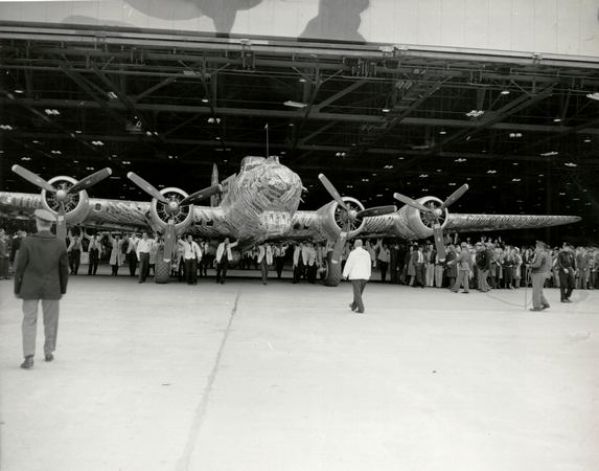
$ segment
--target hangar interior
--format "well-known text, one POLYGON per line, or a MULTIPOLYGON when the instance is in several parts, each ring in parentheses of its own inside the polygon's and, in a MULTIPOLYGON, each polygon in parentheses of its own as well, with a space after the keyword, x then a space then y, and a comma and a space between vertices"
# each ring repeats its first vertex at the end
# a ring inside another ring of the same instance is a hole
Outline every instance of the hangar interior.
POLYGON ((279 155, 282 162, 300 175, 305 188, 302 208, 313 209, 330 200, 316 176, 323 171, 345 195, 356 197, 368 205, 391 204, 394 190, 415 198, 429 194, 443 198, 465 182, 472 188, 454 209, 462 212, 568 214, 582 216, 582 223, 553 230, 582 241, 596 240, 598 220, 599 137, 598 64, 595 58, 450 48, 242 37, 106 27, 25 24, 5 22, 0 26, 1 187, 9 191, 35 191, 9 170, 16 162, 47 178, 63 174, 81 177, 107 165, 114 170, 113 176, 92 190, 97 197, 146 200, 147 196, 124 177, 132 169, 158 187, 177 186, 191 192, 208 184, 213 163, 217 163, 221 178, 236 172, 245 155, 279 155))
MULTIPOLYGON (((114 173, 90 192, 91 197, 148 200, 124 175, 132 170, 159 188, 177 186, 190 193, 209 184, 214 162, 222 179, 237 171, 245 155, 275 155, 300 176, 305 187, 301 209, 315 209, 331 199, 316 176, 322 171, 343 194, 358 198, 367 206, 391 204, 396 191, 414 198, 428 194, 444 198, 466 182, 471 188, 452 208, 459 212, 581 215, 582 222, 541 232, 550 241, 597 242, 599 223, 599 29, 596 0, 56 0, 0 1, 0 191, 37 192, 10 170, 17 163, 48 179, 59 174, 80 178, 109 165, 114 173)), ((54 362, 43 361, 40 336, 33 370, 21 370, 21 308, 10 281, 0 280, 0 468, 7 471, 74 470, 218 470, 482 470, 486 471, 593 470, 599 459, 597 358, 599 354, 598 290, 575 290, 572 303, 560 303, 558 289, 545 290, 551 309, 532 313, 529 287, 463 294, 370 282, 365 292, 366 314, 351 313, 349 284, 333 289, 317 284, 272 280, 265 286, 255 278, 234 278, 223 286, 204 279, 196 286, 182 283, 139 285, 135 277, 72 276, 61 304, 59 341, 54 362)), ((533 240, 529 231, 514 231, 509 237, 533 240)))

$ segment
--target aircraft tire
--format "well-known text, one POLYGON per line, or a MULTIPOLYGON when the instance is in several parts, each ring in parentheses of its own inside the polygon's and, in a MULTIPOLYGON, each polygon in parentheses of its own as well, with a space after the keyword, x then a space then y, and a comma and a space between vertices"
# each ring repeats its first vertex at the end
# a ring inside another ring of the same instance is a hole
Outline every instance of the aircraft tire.
POLYGON ((330 262, 334 253, 330 250, 327 254, 326 261, 325 269, 326 269, 324 281, 324 285, 333 287, 338 286, 342 278, 341 265, 340 263, 334 264, 330 262))
POLYGON ((155 270, 155 282, 161 284, 168 283, 170 279, 171 266, 170 262, 166 262, 163 260, 163 256, 161 252, 156 255, 155 270))

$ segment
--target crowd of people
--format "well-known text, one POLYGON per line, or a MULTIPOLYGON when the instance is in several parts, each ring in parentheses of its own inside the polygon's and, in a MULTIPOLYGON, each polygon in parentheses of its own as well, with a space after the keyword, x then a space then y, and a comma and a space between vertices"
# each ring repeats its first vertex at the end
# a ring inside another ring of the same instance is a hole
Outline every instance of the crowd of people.
MULTIPOLYGON (((447 243, 445 260, 441 260, 432 241, 425 241, 414 244, 398 240, 373 239, 364 241, 363 248, 370 256, 374 276, 384 283, 399 284, 421 288, 448 288, 456 290, 458 284, 465 293, 472 288, 485 292, 491 289, 517 289, 530 284, 530 269, 535 246, 513 246, 499 238, 492 240, 483 237, 477 241, 467 240, 447 243)), ((231 251, 238 243, 226 240, 214 246, 204 239, 196 239, 190 234, 184 234, 177 241, 171 264, 171 275, 181 281, 196 285, 199 278, 208 276, 208 269, 216 270, 216 283, 225 283, 228 269, 234 266, 242 270, 260 270, 262 282, 266 285, 271 272, 278 279, 282 278, 286 266, 289 270, 293 284, 305 280, 312 283, 325 277, 327 254, 333 247, 329 244, 307 241, 295 243, 264 243, 245 251, 240 256, 231 251)), ((87 263, 87 275, 97 275, 98 266, 102 263, 110 265, 112 276, 118 276, 121 267, 125 267, 131 277, 138 277, 141 284, 155 271, 156 257, 164 242, 159 234, 104 232, 90 235, 82 231, 68 231, 67 250, 71 275, 78 275, 82 259, 87 263)), ((599 289, 599 247, 586 246, 575 247, 566 243, 559 248, 548 249, 551 257, 551 277, 545 282, 545 286, 558 288, 566 282, 578 289, 599 289), (563 251, 572 255, 571 277, 564 279, 560 255, 563 251)), ((21 229, 10 235, 0 228, 0 279, 8 279, 22 239, 28 234, 21 229)), ((341 263, 342 269, 352 248, 352 241, 348 241, 343 251, 341 263)))

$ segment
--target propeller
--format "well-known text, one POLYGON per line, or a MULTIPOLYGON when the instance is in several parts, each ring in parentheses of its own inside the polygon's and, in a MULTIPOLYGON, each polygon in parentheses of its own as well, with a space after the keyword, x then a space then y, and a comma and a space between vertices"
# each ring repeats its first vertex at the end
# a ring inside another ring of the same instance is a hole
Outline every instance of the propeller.
POLYGON ((327 191, 345 212, 343 219, 346 226, 345 232, 349 232, 352 222, 356 221, 365 217, 373 217, 393 213, 397 211, 397 207, 393 205, 381 206, 357 210, 349 207, 343 199, 338 191, 326 176, 322 173, 317 176, 327 191))
POLYGON ((194 193, 183 199, 180 203, 180 205, 185 205, 194 204, 197 202, 201 201, 218 193, 222 192, 222 185, 217 184, 198 191, 194 193))
POLYGON ((161 192, 144 179, 133 172, 128 172, 127 177, 134 183, 152 197, 163 203, 168 204, 169 201, 160 193, 161 192))
POLYGON ((449 196, 442 204, 440 208, 440 209, 444 209, 456 202, 469 188, 468 184, 464 184, 449 196))
POLYGON ((422 211, 429 212, 430 208, 425 207, 425 206, 418 202, 406 196, 396 192, 393 195, 394 198, 403 203, 413 207, 422 211))
POLYGON ((54 194, 55 198, 59 205, 57 215, 56 234, 58 239, 62 240, 66 239, 67 234, 66 221, 66 213, 65 202, 69 194, 77 193, 81 191, 86 190, 112 174, 112 170, 107 167, 83 179, 66 189, 62 188, 57 188, 36 174, 18 165, 14 165, 10 168, 15 173, 36 186, 42 189, 54 194))
POLYGON ((174 198, 167 198, 157 189, 151 184, 144 179, 133 172, 128 172, 127 177, 140 188, 153 198, 159 201, 165 205, 165 213, 169 216, 164 236, 165 247, 164 250, 164 262, 170 262, 177 238, 175 221, 174 217, 179 213, 181 207, 195 204, 222 191, 222 187, 219 183, 195 192, 180 201, 174 198))
POLYGON ((440 222, 440 218, 443 214, 445 209, 456 202, 469 188, 468 184, 464 184, 451 194, 446 199, 440 206, 436 207, 433 206, 427 207, 416 201, 406 196, 399 193, 394 193, 394 198, 401 202, 424 212, 433 222, 433 234, 438 256, 440 261, 444 261, 446 255, 443 236, 442 227, 440 222))
POLYGON ((321 173, 317 176, 325 188, 332 197, 343 209, 349 213, 349 209, 341 197, 341 196, 332 183, 328 179, 325 175, 321 173))

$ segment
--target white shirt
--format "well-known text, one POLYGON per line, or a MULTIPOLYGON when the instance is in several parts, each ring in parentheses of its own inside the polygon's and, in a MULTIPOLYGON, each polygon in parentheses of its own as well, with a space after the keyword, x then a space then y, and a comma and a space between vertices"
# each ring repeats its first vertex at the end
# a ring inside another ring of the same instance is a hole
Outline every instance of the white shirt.
MULTIPOLYGON (((217 248, 216 255, 216 262, 219 264, 225 252, 225 242, 221 242, 217 248)), ((233 243, 229 243, 229 244, 226 250, 227 252, 227 257, 228 261, 232 261, 233 259, 231 248, 232 248, 238 245, 238 241, 233 243)))
POLYGON ((183 249, 183 253, 184 259, 189 260, 196 258, 198 261, 202 258, 202 254, 201 250, 199 246, 195 241, 190 242, 186 241, 182 242, 183 249))
POLYGON ((369 252, 368 252, 361 247, 358 247, 350 252, 343 271, 343 277, 352 280, 369 280, 371 276, 371 260, 369 252))
POLYGON ((148 238, 144 240, 143 238, 138 240, 136 251, 138 260, 140 257, 140 253, 150 253, 153 245, 153 240, 148 238))

